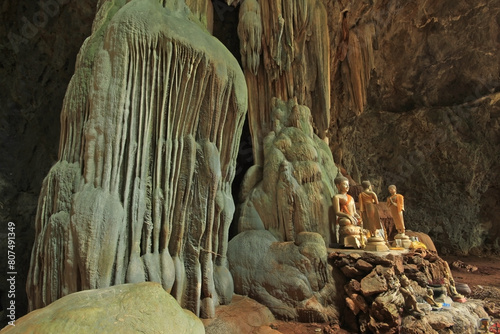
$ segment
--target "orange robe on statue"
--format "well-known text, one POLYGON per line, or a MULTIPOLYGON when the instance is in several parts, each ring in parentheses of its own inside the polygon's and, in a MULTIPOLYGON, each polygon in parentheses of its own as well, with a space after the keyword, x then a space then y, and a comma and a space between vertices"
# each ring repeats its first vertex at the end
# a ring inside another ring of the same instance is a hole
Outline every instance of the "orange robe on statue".
POLYGON ((389 196, 387 199, 387 205, 391 212, 396 228, 400 234, 405 232, 405 228, 403 216, 404 206, 404 199, 403 195, 399 194, 394 194, 396 195, 389 196))
MULTIPOLYGON (((347 200, 343 204, 341 200, 339 200, 340 207, 340 211, 349 215, 351 215, 351 214, 348 207, 350 206, 348 205, 352 202, 353 198, 353 197, 347 194, 346 193, 347 200)), ((341 217, 338 217, 337 220, 338 225, 340 222, 341 217)), ((351 223, 349 219, 349 223, 351 223)), ((343 225, 347 225, 349 224, 345 224, 343 225)))
POLYGON ((372 195, 363 192, 359 194, 360 212, 361 210, 362 214, 363 227, 373 233, 376 230, 382 228, 381 225, 377 207, 375 203, 372 195))

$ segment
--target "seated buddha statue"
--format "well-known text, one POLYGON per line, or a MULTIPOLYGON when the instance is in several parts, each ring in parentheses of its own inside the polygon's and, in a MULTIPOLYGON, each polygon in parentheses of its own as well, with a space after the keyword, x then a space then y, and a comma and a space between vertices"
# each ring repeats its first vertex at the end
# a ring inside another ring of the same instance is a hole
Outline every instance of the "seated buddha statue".
POLYGON ((361 243, 360 236, 361 232, 361 228, 359 225, 361 221, 360 217, 356 211, 355 203, 353 197, 347 194, 349 187, 349 182, 347 178, 342 176, 335 178, 334 182, 339 193, 333 196, 333 205, 335 214, 337 218, 335 223, 339 225, 339 242, 342 246, 349 247, 359 248, 361 243))

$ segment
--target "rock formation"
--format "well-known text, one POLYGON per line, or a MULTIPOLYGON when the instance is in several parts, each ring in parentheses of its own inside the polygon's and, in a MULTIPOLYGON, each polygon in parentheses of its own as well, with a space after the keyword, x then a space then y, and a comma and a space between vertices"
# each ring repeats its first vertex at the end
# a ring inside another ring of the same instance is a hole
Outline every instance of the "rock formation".
POLYGON ((148 281, 160 282, 166 291, 170 291, 183 307, 205 317, 214 316, 214 306, 232 300, 232 282, 226 263, 227 235, 234 209, 230 186, 234 176, 236 155, 247 104, 245 82, 238 64, 228 51, 201 26, 182 2, 159 3, 153 0, 135 0, 127 3, 108 1, 99 4, 92 35, 85 41, 78 58, 75 73, 69 85, 61 114, 61 132, 59 160, 44 180, 36 220, 36 233, 27 288, 31 309, 39 308, 71 292, 125 283, 148 281))
POLYGON ((336 294, 334 280, 326 263, 326 245, 331 239, 331 199, 334 194, 333 179, 338 172, 326 143, 313 133, 311 115, 308 108, 291 99, 288 103, 273 98, 271 116, 272 122, 271 131, 263 140, 263 165, 254 165, 248 170, 242 185, 241 202, 239 206, 238 235, 229 242, 228 259, 235 283, 235 293, 248 295, 267 306, 279 317, 304 321, 326 321, 338 317, 334 302, 336 294))
POLYGON ((251 167, 247 173, 242 184, 240 196, 241 203, 238 225, 238 231, 265 229, 271 231, 279 241, 294 241, 296 236, 300 232, 316 232, 321 234, 328 244, 331 240, 331 211, 332 205, 331 198, 337 192, 332 182, 338 173, 331 154, 325 142, 314 134, 311 123, 311 115, 309 109, 292 100, 287 103, 277 99, 272 100, 272 112, 269 118, 273 120, 269 133, 263 140, 263 166, 257 164, 251 167))
POLYGON ((323 239, 318 233, 302 232, 298 234, 295 242, 281 242, 274 237, 272 233, 266 230, 243 231, 229 242, 228 257, 230 268, 234 281, 235 293, 246 295, 268 307, 278 319, 306 322, 319 322, 336 321, 338 317, 338 307, 336 285, 331 273, 332 269, 327 262, 327 254, 323 239))
POLYGON ((270 326, 275 320, 274 316, 268 308, 245 296, 234 295, 233 299, 229 305, 222 305, 216 308, 216 317, 212 319, 203 319, 206 334, 238 333, 275 334, 279 334, 280 332, 272 330, 270 326))

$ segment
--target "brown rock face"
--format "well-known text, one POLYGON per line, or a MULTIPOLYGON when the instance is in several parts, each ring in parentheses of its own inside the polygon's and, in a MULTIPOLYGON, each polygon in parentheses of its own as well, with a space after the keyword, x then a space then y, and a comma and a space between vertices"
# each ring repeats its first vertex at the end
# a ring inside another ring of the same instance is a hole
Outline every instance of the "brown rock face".
POLYGON ((253 145, 254 159, 259 166, 263 163, 263 138, 272 130, 271 99, 276 98, 286 101, 295 98, 299 104, 309 107, 316 133, 320 138, 324 138, 330 121, 329 110, 330 106, 330 55, 328 31, 326 28, 328 20, 324 5, 321 0, 311 0, 292 2, 285 0, 267 1, 243 0, 240 9, 240 19, 238 29, 241 56, 249 93, 249 121, 253 145))
POLYGON ((361 280, 361 288, 363 295, 368 296, 379 293, 387 291, 388 287, 387 285, 387 281, 386 277, 390 275, 390 276, 394 276, 394 272, 389 272, 386 268, 381 266, 377 266, 376 268, 367 275, 361 280))
POLYGON ((330 142, 335 160, 348 170, 356 182, 366 179, 371 180, 380 198, 388 196, 387 185, 396 183, 399 192, 405 196, 405 220, 407 228, 429 234, 440 251, 458 253, 498 251, 499 228, 498 205, 500 198, 499 170, 500 140, 500 99, 498 93, 500 87, 499 20, 500 6, 498 2, 489 0, 473 2, 447 0, 430 4, 422 2, 405 3, 398 1, 352 2, 344 8, 338 8, 329 2, 329 10, 346 11, 337 24, 330 22, 331 37, 343 52, 337 52, 332 71, 332 101, 333 112, 330 142))
POLYGON ((249 298, 237 295, 234 296, 230 304, 217 307, 215 319, 206 319, 202 320, 205 325, 205 334, 238 333, 280 334, 280 332, 272 330, 269 326, 275 319, 270 310, 264 306, 249 298))

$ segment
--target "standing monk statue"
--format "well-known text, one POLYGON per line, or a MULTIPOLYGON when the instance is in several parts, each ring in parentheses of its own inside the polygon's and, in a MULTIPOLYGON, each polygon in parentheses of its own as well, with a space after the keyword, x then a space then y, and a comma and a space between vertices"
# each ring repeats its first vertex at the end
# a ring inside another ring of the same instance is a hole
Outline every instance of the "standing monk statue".
POLYGON ((363 191, 359 195, 359 201, 360 211, 363 223, 363 227, 370 231, 370 237, 364 250, 371 251, 387 251, 389 250, 384 239, 377 235, 377 230, 382 228, 377 206, 379 203, 377 195, 372 189, 371 183, 368 181, 362 181, 363 191))
POLYGON ((344 246, 358 248, 360 247, 360 235, 361 229, 358 225, 360 218, 356 211, 354 199, 349 195, 347 193, 349 189, 349 180, 341 175, 333 180, 339 193, 333 196, 333 206, 337 218, 336 222, 339 226, 339 243, 344 246))
POLYGON ((405 248, 409 248, 411 246, 411 242, 409 237, 405 235, 405 226, 403 217, 404 205, 404 198, 401 194, 397 194, 397 190, 395 185, 390 185, 388 188, 390 195, 387 199, 387 205, 390 211, 394 221, 398 234, 394 237, 397 247, 398 243, 405 248))
POLYGON ((359 200, 360 211, 363 223, 363 227, 370 231, 371 236, 376 236, 376 231, 381 228, 380 219, 378 214, 378 210, 376 206, 379 203, 378 198, 375 192, 373 192, 371 184, 369 181, 362 181, 363 192, 360 193, 358 198, 359 200))
POLYGON ((405 234, 405 226, 403 217, 404 205, 404 199, 403 195, 397 193, 397 189, 395 185, 390 185, 388 188, 390 195, 387 199, 387 205, 390 210, 392 216, 397 230, 399 234, 405 234))

